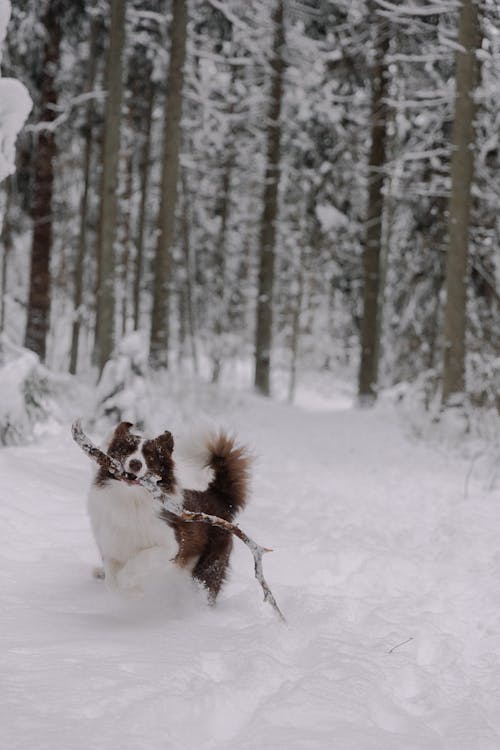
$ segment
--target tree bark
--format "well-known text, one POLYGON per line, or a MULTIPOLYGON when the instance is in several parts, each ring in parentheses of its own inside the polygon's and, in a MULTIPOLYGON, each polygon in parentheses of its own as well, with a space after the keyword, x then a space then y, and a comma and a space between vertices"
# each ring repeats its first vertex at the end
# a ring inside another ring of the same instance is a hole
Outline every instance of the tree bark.
POLYGON ((187 9, 185 0, 173 0, 173 9, 170 57, 165 104, 165 123, 163 147, 160 206, 158 221, 158 236, 155 256, 153 300, 150 341, 150 363, 153 369, 168 368, 169 330, 169 312, 171 265, 171 256, 175 233, 175 220, 181 136, 182 97, 187 30, 187 9))
POLYGON ((114 245, 117 221, 117 210, 121 109, 122 98, 123 54, 125 35, 126 0, 111 0, 110 38, 106 66, 106 99, 104 123, 100 215, 97 248, 97 286, 96 295, 97 301, 95 343, 95 357, 100 375, 113 350, 115 321, 115 260, 114 245))
POLYGON ((0 299, 0 332, 5 331, 5 305, 7 289, 7 278, 9 262, 9 257, 12 250, 12 235, 11 210, 12 201, 13 177, 9 177, 4 181, 5 198, 1 236, 2 253, 1 274, 0 299))
POLYGON ((194 277, 193 267, 192 252, 190 238, 190 229, 188 209, 188 195, 187 180, 183 174, 182 186, 183 190, 182 217, 182 240, 185 269, 185 311, 187 319, 185 322, 190 341, 192 360, 195 374, 199 373, 199 364, 196 337, 196 317, 194 308, 193 291, 193 285, 192 281, 194 277))
MULTIPOLYGON (((46 341, 50 325, 51 288, 50 265, 52 245, 52 205, 54 174, 54 161, 56 153, 55 133, 48 127, 39 131, 35 136, 33 165, 34 169, 31 208, 31 217, 33 221, 29 300, 24 345, 39 355, 41 361, 45 361, 46 353, 46 341)), ((43 70, 40 95, 40 123, 51 123, 57 116, 56 108, 58 96, 55 80, 59 68, 60 56, 60 44, 62 35, 61 18, 63 9, 60 0, 49 0, 41 20, 45 33, 43 70)))
POLYGON ((301 246, 297 273, 297 282, 298 286, 297 293, 293 302, 291 341, 290 377, 288 391, 288 402, 292 404, 295 397, 297 381, 297 367, 301 328, 301 316, 303 304, 304 290, 303 252, 301 246))
POLYGON ((145 125, 146 129, 141 157, 140 172, 140 194, 136 246, 134 282, 134 330, 139 330, 140 324, 142 280, 144 268, 144 242, 146 222, 148 190, 150 169, 152 123, 154 96, 154 88, 150 80, 151 71, 149 71, 148 82, 147 105, 145 116, 145 125))
POLYGON ((371 121, 371 143, 369 159, 369 182, 365 240, 363 254, 363 276, 364 280, 363 299, 363 314, 361 324, 361 357, 358 381, 358 395, 361 403, 370 404, 376 399, 376 393, 378 377, 378 353, 380 289, 382 246, 383 191, 385 175, 387 124, 388 111, 385 101, 388 83, 386 59, 389 43, 389 36, 385 20, 375 15, 375 10, 372 10, 376 36, 374 53, 375 57, 371 74, 372 94, 371 121))
POLYGON ((129 282, 131 275, 130 261, 131 257, 131 245, 133 203, 132 199, 133 189, 133 170, 132 147, 130 146, 128 152, 124 157, 124 173, 123 178, 125 183, 122 201, 121 220, 123 224, 123 229, 121 255, 121 333, 123 337, 128 331, 129 306, 129 295, 131 290, 131 286, 129 282))
MULTIPOLYGON (((80 226, 78 246, 74 277, 74 316, 72 330, 69 371, 72 375, 77 373, 77 368, 79 341, 81 322, 81 308, 83 300, 84 278, 84 267, 87 251, 87 227, 91 170, 92 139, 93 105, 91 100, 87 106, 85 129, 83 163, 83 190, 80 205, 80 226)), ((89 54, 89 66, 87 92, 93 91, 95 85, 97 65, 97 38, 99 31, 97 21, 93 20, 90 31, 89 54)))
POLYGON ((476 55, 481 39, 477 4, 472 0, 463 0, 460 13, 458 36, 458 43, 461 47, 456 56, 456 79, 455 112, 452 135, 451 186, 449 209, 448 245, 446 275, 446 300, 444 322, 444 356, 442 402, 445 406, 465 391, 465 341, 466 319, 466 293, 471 200, 471 191, 474 169, 474 146, 475 140, 474 121, 476 106, 473 96, 478 83, 479 67, 476 55))
POLYGON ((223 336, 230 326, 226 301, 227 297, 226 286, 226 259, 227 249, 226 244, 227 232, 231 203, 231 177, 233 162, 233 157, 229 146, 223 170, 219 198, 216 205, 215 214, 220 219, 220 228, 216 246, 216 250, 214 259, 215 281, 214 287, 215 297, 213 305, 215 312, 215 316, 213 332, 212 363, 212 382, 217 383, 220 379, 224 357, 223 346, 223 336))
POLYGON ((283 49, 285 43, 283 15, 283 0, 277 0, 272 17, 274 27, 271 96, 267 136, 267 153, 263 207, 260 229, 260 248, 255 342, 255 375, 254 382, 256 390, 264 395, 270 395, 270 382, 273 310, 274 260, 276 233, 276 222, 278 214, 278 193, 280 176, 281 114, 284 66, 283 49))

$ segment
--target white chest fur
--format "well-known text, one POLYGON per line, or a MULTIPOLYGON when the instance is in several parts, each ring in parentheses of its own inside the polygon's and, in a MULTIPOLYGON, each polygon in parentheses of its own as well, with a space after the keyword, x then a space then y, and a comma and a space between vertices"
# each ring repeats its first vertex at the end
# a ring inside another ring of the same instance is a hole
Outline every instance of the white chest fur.
POLYGON ((177 551, 177 545, 173 530, 157 516, 154 501, 150 494, 141 487, 127 485, 121 482, 110 481, 105 487, 91 486, 88 498, 88 510, 94 537, 103 559, 112 559, 123 564, 144 550, 154 547, 162 547, 170 557, 174 557, 177 551))

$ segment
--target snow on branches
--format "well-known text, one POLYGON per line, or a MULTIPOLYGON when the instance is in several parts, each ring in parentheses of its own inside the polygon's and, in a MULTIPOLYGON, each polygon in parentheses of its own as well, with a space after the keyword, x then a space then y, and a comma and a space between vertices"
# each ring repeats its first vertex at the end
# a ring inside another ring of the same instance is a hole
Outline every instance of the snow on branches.
MULTIPOLYGON (((32 108, 32 102, 27 89, 20 81, 12 78, 4 78, 0 76, 0 181, 14 172, 15 148, 15 143, 17 136, 32 108)), ((1 48, 3 43, 10 14, 10 3, 6 0, 0 0, 0 60, 1 58, 1 48)))

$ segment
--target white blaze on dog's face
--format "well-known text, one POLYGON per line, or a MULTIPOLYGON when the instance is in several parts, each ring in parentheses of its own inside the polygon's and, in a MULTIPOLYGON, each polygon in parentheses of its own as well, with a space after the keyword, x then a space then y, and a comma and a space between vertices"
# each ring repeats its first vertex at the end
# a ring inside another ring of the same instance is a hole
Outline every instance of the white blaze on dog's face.
POLYGON ((172 455, 174 444, 171 433, 166 431, 154 439, 149 439, 139 434, 133 433, 131 429, 133 425, 127 422, 121 422, 115 430, 107 450, 108 454, 120 461, 127 475, 126 481, 133 483, 138 479, 151 472, 161 478, 163 488, 170 488, 175 486, 174 465, 172 455))
POLYGON ((142 450, 143 446, 146 441, 141 437, 135 451, 129 455, 127 457, 123 463, 125 471, 133 478, 139 478, 144 476, 147 472, 147 467, 142 450))

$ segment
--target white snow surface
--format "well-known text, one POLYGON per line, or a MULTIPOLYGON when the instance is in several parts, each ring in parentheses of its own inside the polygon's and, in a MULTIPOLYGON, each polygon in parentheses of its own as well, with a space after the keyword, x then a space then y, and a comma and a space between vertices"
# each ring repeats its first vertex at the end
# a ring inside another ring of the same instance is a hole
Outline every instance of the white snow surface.
MULTIPOLYGON (((205 387, 205 402, 256 454, 251 502, 240 518, 241 527, 258 542, 275 548, 264 560, 265 573, 288 622, 283 626, 262 599, 248 550, 236 540, 230 579, 214 609, 207 608, 203 593, 174 567, 152 582, 143 600, 120 599, 91 576, 91 567, 98 562, 85 511, 85 496, 92 469, 88 458, 71 442, 69 427, 35 445, 0 450, 2 542, 1 711, 3 746, 13 750, 35 747, 39 750, 192 750, 328 750, 498 750, 500 742, 500 491, 488 488, 461 453, 436 440, 425 443, 411 436, 404 419, 387 403, 373 410, 310 411, 228 391, 219 395, 205 387)), ((187 394, 183 405, 186 427, 201 415, 203 398, 187 394)), ((155 406, 156 418, 169 428, 172 400, 155 406)))

